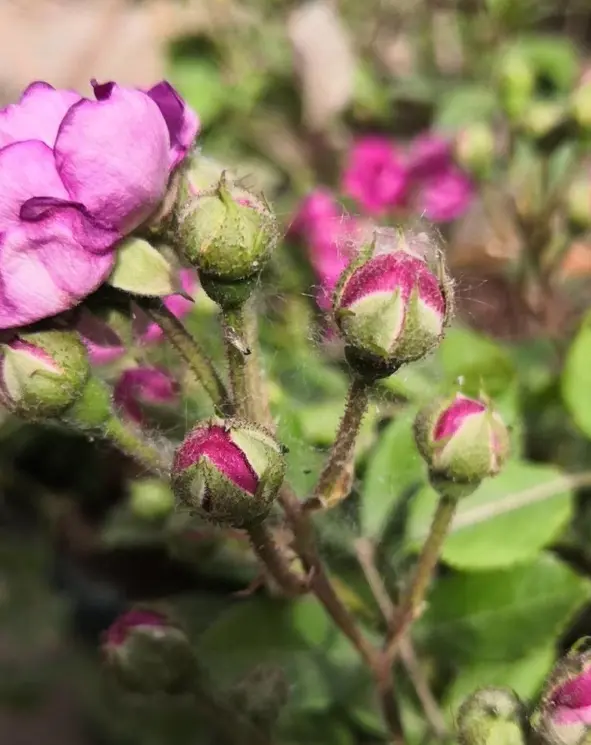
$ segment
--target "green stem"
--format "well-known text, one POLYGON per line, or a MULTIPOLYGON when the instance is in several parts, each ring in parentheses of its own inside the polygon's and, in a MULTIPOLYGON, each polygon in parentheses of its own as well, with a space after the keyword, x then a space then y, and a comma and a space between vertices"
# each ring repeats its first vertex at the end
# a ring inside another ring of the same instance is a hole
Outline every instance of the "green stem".
POLYGON ((439 559, 441 549, 455 513, 458 499, 447 496, 441 496, 430 529, 429 533, 421 552, 410 588, 404 595, 401 602, 392 619, 384 647, 384 656, 388 673, 391 666, 398 652, 399 647, 409 626, 415 619, 422 605, 424 597, 439 559))
POLYGON ((367 409, 372 385, 361 378, 355 377, 351 383, 343 417, 328 459, 320 475, 309 504, 310 506, 319 505, 323 507, 333 507, 348 496, 350 483, 348 472, 361 423, 367 409))
POLYGON ((262 363, 259 338, 258 318, 255 295, 244 305, 244 329, 245 341, 251 353, 247 363, 247 375, 249 376, 252 393, 252 408, 253 420, 267 427, 270 431, 274 431, 275 427, 269 404, 268 390, 262 363))
POLYGON ((253 549, 280 587, 292 595, 299 595, 308 591, 308 583, 306 578, 293 572, 287 559, 276 544, 270 531, 264 523, 259 523, 251 526, 247 529, 253 549))
POLYGON ((246 328, 244 313, 244 306, 236 309, 223 309, 223 328, 225 345, 231 385, 232 398, 236 414, 245 418, 251 418, 252 402, 253 391, 251 381, 248 374, 248 359, 252 353, 247 341, 245 332, 246 328))
POLYGON ((142 307, 151 319, 161 328, 171 345, 175 348, 179 355, 189 366, 211 399, 215 408, 224 414, 231 414, 231 404, 225 387, 213 364, 195 338, 191 335, 180 321, 164 304, 160 299, 149 299, 142 302, 142 307))
POLYGON ((156 447, 145 440, 138 431, 114 415, 103 427, 103 436, 113 444, 116 448, 147 468, 151 472, 161 475, 169 471, 169 465, 156 447))

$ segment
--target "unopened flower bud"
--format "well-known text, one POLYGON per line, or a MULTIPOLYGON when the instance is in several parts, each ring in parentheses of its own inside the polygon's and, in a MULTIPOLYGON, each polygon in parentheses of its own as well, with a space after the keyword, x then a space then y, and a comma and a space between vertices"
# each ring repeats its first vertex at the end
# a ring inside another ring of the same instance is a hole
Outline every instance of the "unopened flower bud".
POLYGON ((347 358, 360 374, 377 378, 389 376, 404 364, 424 357, 439 343, 452 310, 451 281, 446 271, 442 256, 429 245, 427 237, 406 238, 403 234, 387 233, 376 234, 370 258, 353 263, 342 275, 334 298, 334 311, 336 322, 346 343, 347 358), (383 248, 379 247, 377 240, 388 237, 383 248), (429 255, 429 251, 433 252, 433 261, 429 255))
POLYGON ((591 179, 588 173, 574 180, 567 191, 566 200, 567 215, 572 226, 583 230, 591 227, 591 179))
POLYGON ((132 482, 130 488, 130 506, 133 514, 141 519, 148 520, 158 520, 168 516, 172 513, 174 506, 174 498, 169 485, 160 479, 154 478, 148 478, 144 479, 137 479, 132 482))
POLYGON ((457 721, 458 739, 461 745, 525 745, 526 739, 524 732, 525 727, 524 706, 514 692, 507 689, 490 687, 477 690, 465 700, 458 712, 457 721))
POLYGON ((535 88, 535 70, 527 57, 516 50, 512 50, 503 54, 500 61, 498 75, 499 92, 504 110, 511 120, 518 120, 526 110, 531 101, 535 88))
POLYGON ((580 745, 591 742, 591 651, 587 646, 582 648, 577 644, 557 665, 546 684, 539 703, 530 718, 530 722, 540 741, 546 745, 580 745))
POLYGON ((289 687, 283 670, 279 667, 268 665, 261 665, 251 671, 239 681, 229 693, 231 702, 238 710, 242 712, 256 725, 267 729, 274 724, 288 700, 289 694, 289 687))
POLYGON ((496 475, 506 460, 509 449, 509 437, 507 429, 499 415, 485 401, 472 399, 458 393, 452 396, 436 400, 421 411, 415 421, 415 438, 418 449, 428 466, 434 485, 457 484, 460 495, 462 486, 477 486, 484 478, 496 475))
MULTIPOLYGON (((227 295, 228 304, 241 303, 244 299, 239 291, 241 285, 249 285, 256 279, 267 263, 277 243, 279 233, 275 216, 266 203, 251 193, 228 182, 223 176, 215 189, 202 192, 188 200, 179 219, 179 240, 186 260, 198 269, 204 290, 217 302, 223 305, 227 295)), ((243 291, 247 297, 251 290, 247 288, 243 291)))
POLYGON ((240 528, 261 520, 266 517, 276 497, 284 477, 286 465, 281 447, 267 431, 253 424, 237 421, 222 421, 214 420, 199 425, 190 431, 176 452, 172 472, 172 485, 177 499, 182 506, 188 507, 201 516, 214 522, 240 528))
POLYGON ((496 148, 494 134, 490 126, 483 122, 477 122, 466 127, 457 135, 455 153, 457 161, 463 168, 479 177, 484 177, 488 175, 493 163, 496 148))
POLYGON ((90 368, 85 346, 75 332, 56 330, 49 330, 19 334, 0 347, 0 400, 9 411, 24 419, 35 421, 59 416, 75 403, 82 395, 90 375, 90 368))
POLYGON ((196 670, 196 663, 193 651, 186 634, 163 614, 157 611, 137 608, 129 611, 115 621, 105 634, 103 646, 103 650, 107 664, 123 687, 133 692, 145 694, 162 693, 176 694, 189 690, 196 670))
POLYGON ((581 82, 578 88, 576 88, 571 97, 571 109, 574 120, 583 130, 591 130, 591 78, 587 75, 581 82))

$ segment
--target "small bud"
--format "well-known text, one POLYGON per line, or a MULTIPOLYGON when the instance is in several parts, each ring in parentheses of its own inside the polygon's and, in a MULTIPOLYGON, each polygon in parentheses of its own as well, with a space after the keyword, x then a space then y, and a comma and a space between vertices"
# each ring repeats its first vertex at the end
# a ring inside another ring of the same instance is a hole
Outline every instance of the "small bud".
POLYGON ((591 79, 587 76, 582 80, 580 84, 573 93, 571 99, 571 107, 572 115, 575 121, 583 130, 591 130, 591 79))
POLYGON ((183 631, 175 625, 164 615, 156 611, 138 608, 131 610, 116 620, 105 634, 103 650, 107 664, 123 687, 133 692, 145 694, 162 693, 177 694, 189 690, 196 671, 196 662, 189 640, 183 631))
POLYGON ((144 424, 147 420, 146 415, 153 409, 157 410, 178 402, 179 396, 179 387, 177 381, 164 369, 153 367, 138 367, 126 369, 122 372, 114 386, 113 399, 115 404, 126 418, 140 425, 144 424))
POLYGON ((364 376, 385 377, 396 371, 401 365, 424 357, 439 343, 452 310, 451 283, 441 256, 437 254, 432 262, 428 260, 428 252, 434 250, 427 244, 422 244, 420 236, 408 239, 401 234, 394 238, 391 232, 376 233, 370 252, 374 255, 353 263, 342 275, 335 294, 334 305, 335 320, 346 343, 349 362, 364 376), (378 246, 378 240, 386 238, 385 250, 378 246))
POLYGON ((530 718, 530 722, 540 741, 546 745, 578 745, 591 740, 591 651, 587 646, 574 645, 576 646, 559 662, 547 682, 539 703, 530 718))
POLYGON ((180 504, 191 509, 201 516, 214 522, 240 528, 264 519, 272 506, 284 477, 286 465, 281 447, 271 435, 256 425, 238 421, 225 422, 215 420, 198 425, 190 432, 176 451, 172 472, 172 484, 175 495, 180 504))
POLYGON ((526 56, 516 50, 512 50, 503 54, 499 64, 498 77, 499 91, 503 107, 509 118, 514 121, 520 119, 529 106, 535 90, 535 71, 533 66, 526 56))
POLYGON ((437 400, 420 412, 415 421, 415 438, 418 449, 428 466, 435 486, 448 482, 464 485, 478 485, 484 478, 496 475, 506 460, 509 449, 509 434, 501 418, 485 401, 472 399, 458 393, 453 396, 437 400))
POLYGON ((494 134, 490 126, 483 122, 477 122, 466 127, 458 134, 455 151, 457 161, 463 168, 479 177, 484 177, 488 175, 493 164, 496 144, 494 134))
POLYGON ((525 745, 526 739, 524 731, 525 725, 524 707, 515 693, 507 689, 490 687, 477 690, 465 700, 458 712, 457 721, 458 739, 461 745, 525 745))
POLYGON ((262 665, 252 670, 229 691, 230 700, 235 707, 244 714, 257 726, 267 729, 273 725, 279 716, 283 707, 287 704, 289 695, 289 687, 283 669, 269 665, 262 665))
POLYGON ((228 182, 223 176, 215 190, 204 191, 188 200, 179 218, 179 242, 186 260, 199 270, 204 290, 218 303, 220 299, 210 287, 212 283, 232 286, 257 277, 265 266, 277 244, 279 233, 275 216, 266 203, 249 192, 228 182))
POLYGON ((586 229, 591 227, 591 180, 587 174, 574 180, 567 191, 566 200, 567 215, 570 222, 574 227, 581 229, 586 229))
POLYGON ((90 369, 86 349, 78 334, 69 331, 50 330, 19 334, 0 347, 0 400, 9 411, 24 419, 35 421, 59 416, 75 403, 82 394, 90 375, 90 369))
POLYGON ((141 519, 148 520, 158 520, 167 517, 172 513, 174 506, 174 498, 169 485, 160 479, 150 478, 133 480, 130 489, 130 506, 133 514, 141 519))

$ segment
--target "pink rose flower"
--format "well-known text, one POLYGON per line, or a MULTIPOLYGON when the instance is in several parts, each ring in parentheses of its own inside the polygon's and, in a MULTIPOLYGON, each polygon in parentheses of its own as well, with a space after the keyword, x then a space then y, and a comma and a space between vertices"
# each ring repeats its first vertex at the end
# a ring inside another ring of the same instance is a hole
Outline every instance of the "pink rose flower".
POLYGON ((339 278, 351 259, 352 255, 351 247, 359 227, 358 221, 347 214, 328 190, 320 188, 310 193, 303 201, 290 229, 301 238, 307 246, 309 258, 320 285, 317 295, 317 300, 320 307, 326 310, 330 305, 332 292, 339 278))
POLYGON ((408 160, 408 168, 411 196, 414 209, 429 220, 440 223, 449 222, 461 216, 468 208, 474 196, 475 189, 470 177, 454 163, 452 142, 436 134, 425 134, 417 137, 411 145, 408 160))
MULTIPOLYGON (((81 335, 88 351, 91 363, 96 366, 105 365, 112 363, 124 356, 126 350, 121 340, 117 334, 110 326, 88 312, 84 312, 77 325, 77 329, 81 335)), ((134 330, 141 343, 155 343, 161 341, 164 334, 158 325, 150 321, 143 311, 137 310, 135 319, 134 330)), ((192 301, 183 296, 177 294, 166 297, 163 302, 174 315, 180 319, 186 316, 193 306, 192 301)), ((196 291, 197 283, 195 272, 191 269, 182 269, 179 273, 179 281, 182 289, 188 296, 193 297, 196 291)))
POLYGON ((357 141, 349 154, 349 159, 343 175, 342 191, 356 201, 368 215, 382 215, 394 208, 400 206, 404 203, 408 183, 407 170, 403 155, 387 138, 376 136, 367 136, 357 141))
POLYGON ((178 385, 168 372, 162 369, 154 367, 139 367, 129 369, 124 371, 115 385, 113 398, 116 405, 127 418, 139 424, 144 423, 145 417, 142 410, 144 406, 154 406, 171 404, 177 401, 179 393, 178 385))
POLYGON ((0 330, 24 325, 72 308, 102 284, 113 268, 116 243, 146 220, 156 210, 166 194, 169 177, 188 152, 198 128, 197 118, 168 83, 162 82, 147 91, 124 88, 113 83, 93 84, 96 100, 85 99, 73 91, 57 90, 45 82, 34 82, 24 91, 19 102, 0 110, 0 330))

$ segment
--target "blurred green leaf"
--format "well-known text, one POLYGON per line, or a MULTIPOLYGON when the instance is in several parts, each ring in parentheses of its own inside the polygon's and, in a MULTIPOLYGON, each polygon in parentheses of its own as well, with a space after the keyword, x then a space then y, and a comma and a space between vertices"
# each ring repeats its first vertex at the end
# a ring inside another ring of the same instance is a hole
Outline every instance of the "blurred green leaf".
MULTIPOLYGON (((522 462, 509 462, 497 477, 487 480, 470 496, 460 501, 455 519, 442 551, 442 558, 448 564, 467 571, 499 569, 534 559, 539 551, 553 540, 568 523, 572 514, 572 493, 559 482, 552 491, 552 485, 562 474, 552 467, 522 462)), ((412 546, 417 549, 425 538, 439 498, 430 486, 426 486, 415 497, 411 504, 407 535, 412 546)))
POLYGON ((466 328, 454 327, 448 331, 437 353, 447 379, 452 382, 462 379, 462 390, 468 395, 477 395, 481 390, 493 398, 507 389, 515 377, 515 370, 509 352, 499 344, 476 332, 466 328))
POLYGON ((576 424, 586 436, 591 437, 591 315, 589 315, 577 333, 569 349, 562 375, 562 395, 568 411, 576 424))
POLYGON ((423 482, 425 478, 425 466, 416 449, 413 433, 413 423, 416 412, 414 408, 405 410, 392 421, 387 426, 380 434, 378 442, 368 461, 362 487, 361 512, 361 527, 363 535, 374 538, 379 538, 399 500, 407 489, 414 484, 423 482))
POLYGON ((202 126, 208 126, 224 109, 228 100, 229 90, 222 80, 219 67, 213 60, 205 58, 183 56, 178 58, 171 63, 169 74, 170 81, 178 90, 188 103, 198 114, 202 126))
POLYGON ((528 649, 526 655, 513 660, 495 663, 474 663, 461 669, 445 698, 446 706, 443 708, 453 716, 464 699, 477 688, 487 686, 507 686, 513 689, 522 699, 527 700, 534 697, 553 665, 556 654, 555 644, 551 643, 532 650, 528 649))
POLYGON ((437 128, 453 130, 470 123, 491 118, 497 107, 497 102, 494 90, 489 86, 478 84, 471 84, 447 90, 441 99, 435 123, 437 128))
POLYGON ((591 583, 577 574, 554 556, 544 553, 531 564, 517 566, 509 570, 478 573, 458 573, 439 581, 431 594, 427 611, 417 625, 417 631, 423 641, 435 655, 442 653, 447 661, 453 660, 455 666, 505 661, 519 658, 525 650, 545 646, 555 640, 575 613, 588 601, 591 594, 591 583))

